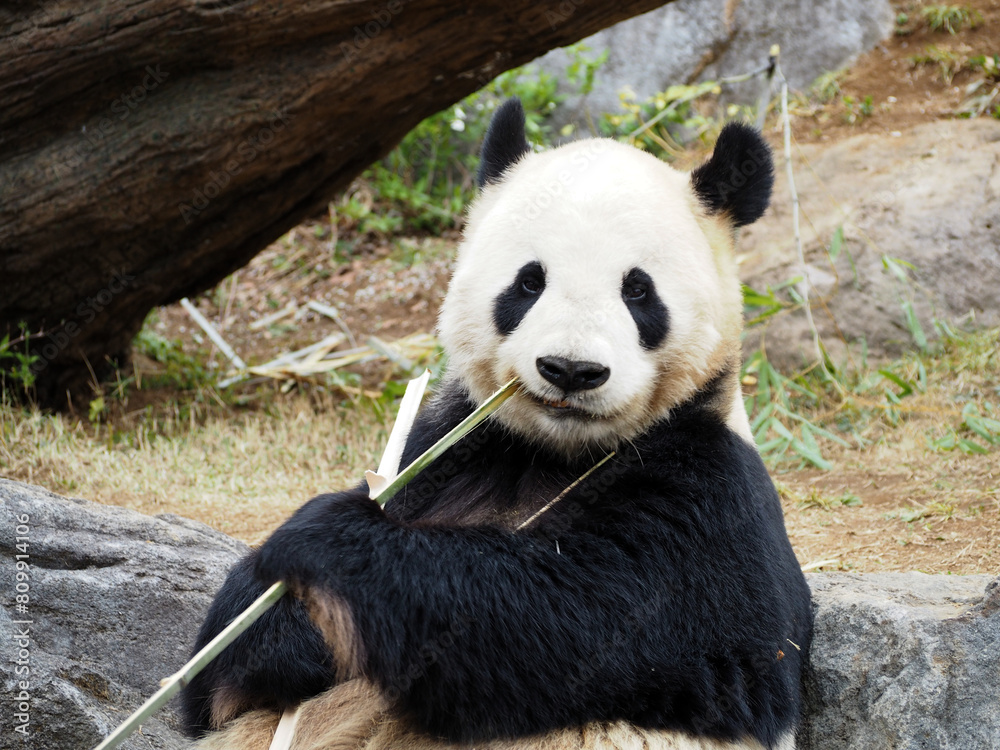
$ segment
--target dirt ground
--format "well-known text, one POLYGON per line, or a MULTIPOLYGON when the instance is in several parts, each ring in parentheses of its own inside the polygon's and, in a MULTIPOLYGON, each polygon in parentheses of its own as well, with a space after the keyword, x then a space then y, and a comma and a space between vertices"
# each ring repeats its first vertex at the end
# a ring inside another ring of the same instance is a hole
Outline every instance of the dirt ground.
POLYGON ((931 3, 911 0, 897 0, 893 5, 897 13, 896 33, 856 61, 838 80, 838 89, 829 102, 798 107, 793 132, 798 142, 833 141, 861 133, 892 134, 935 119, 952 117, 968 99, 967 86, 981 77, 968 62, 975 56, 1000 54, 1000 0, 972 0, 955 6, 971 9, 979 14, 975 28, 964 27, 955 34, 931 30, 922 22, 920 10, 931 3), (871 113, 866 115, 863 110, 866 97, 871 97, 871 113), (927 61, 928 56, 940 61, 927 61))
MULTIPOLYGON (((787 528, 800 560, 807 569, 871 571, 910 570, 943 573, 1000 573, 1000 450, 982 456, 928 451, 926 438, 941 427, 941 395, 937 399, 909 414, 904 428, 877 427, 866 449, 824 448, 835 467, 830 471, 782 465, 772 471, 784 499, 787 528)), ((337 323, 305 306, 311 300, 335 307, 358 341, 375 334, 387 342, 414 332, 430 332, 452 268, 457 233, 439 238, 358 238, 333 203, 330 214, 305 223, 265 250, 251 263, 195 302, 243 358, 252 365, 314 342, 338 330, 337 323), (351 238, 354 254, 344 258, 343 239, 351 238), (284 310, 286 314, 263 326, 259 322, 284 310)), ((952 53, 957 61, 1000 51, 1000 0, 974 0, 968 4, 983 17, 977 28, 953 34, 929 31, 918 22, 920 3, 900 2, 896 7, 911 20, 898 26, 900 32, 863 57, 838 81, 839 91, 826 103, 797 104, 793 132, 800 143, 834 141, 862 133, 891 134, 937 118, 951 117, 966 98, 965 88, 976 74, 963 66, 951 78, 939 65, 912 61, 930 45, 952 53), (858 104, 871 96, 870 113, 850 119, 858 104)), ((206 357, 213 372, 226 370, 226 361, 205 339, 182 308, 162 307, 151 328, 192 356, 206 357)), ((116 419, 126 422, 141 418, 150 405, 186 397, 171 387, 141 387, 143 377, 150 381, 163 372, 163 366, 137 353, 134 364, 140 387, 116 419)), ((256 525, 225 529, 249 540, 259 540, 293 505, 255 516, 256 525)), ((379 384, 400 374, 384 361, 361 369, 363 387, 378 390, 379 384)), ((156 502, 156 512, 183 512, 219 526, 218 513, 173 507, 167 497, 156 502)), ((995 356, 979 389, 999 394, 1000 367, 995 356)), ((150 510, 146 501, 120 492, 111 501, 150 510)), ((241 386, 248 400, 257 388, 282 388, 278 382, 241 386)), ((279 399, 307 398, 294 390, 279 399)), ((943 374, 941 389, 955 385, 943 374)), ((354 188, 363 198, 363 183, 354 188)))

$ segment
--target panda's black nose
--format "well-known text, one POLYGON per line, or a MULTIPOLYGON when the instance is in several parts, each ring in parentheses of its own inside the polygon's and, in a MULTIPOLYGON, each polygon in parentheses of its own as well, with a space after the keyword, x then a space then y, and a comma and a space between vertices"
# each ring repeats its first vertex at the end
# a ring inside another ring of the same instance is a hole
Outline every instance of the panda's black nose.
POLYGON ((598 363, 586 361, 577 361, 555 356, 547 356, 536 359, 536 365, 539 373, 549 382, 561 388, 567 392, 597 388, 608 380, 610 375, 610 369, 598 363))

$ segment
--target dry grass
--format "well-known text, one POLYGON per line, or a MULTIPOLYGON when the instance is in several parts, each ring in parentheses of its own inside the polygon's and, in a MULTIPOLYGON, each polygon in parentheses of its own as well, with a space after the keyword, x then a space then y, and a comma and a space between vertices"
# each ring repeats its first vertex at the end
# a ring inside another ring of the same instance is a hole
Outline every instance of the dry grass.
POLYGON ((817 405, 810 415, 832 429, 848 426, 866 442, 849 448, 825 443, 825 455, 835 466, 828 472, 785 463, 772 470, 783 497, 789 534, 801 562, 830 561, 823 569, 842 569, 863 572, 919 570, 934 573, 1000 573, 1000 448, 971 431, 963 422, 963 407, 973 403, 981 414, 1000 415, 1000 330, 985 330, 946 344, 937 354, 910 355, 885 367, 908 383, 926 385, 903 397, 890 413, 877 372, 866 376, 843 396, 817 405), (986 453, 968 452, 957 445, 960 440, 975 441, 986 453))
POLYGON ((97 429, 66 416, 44 414, 8 406, 0 407, 0 473, 6 477, 47 487, 59 493, 132 508, 147 514, 174 513, 199 520, 250 543, 262 541, 282 520, 313 495, 357 484, 366 468, 375 467, 387 434, 386 423, 369 404, 346 407, 331 397, 299 396, 275 400, 266 410, 245 412, 206 407, 200 415, 190 408, 150 420, 141 419, 128 431, 100 425, 97 429))

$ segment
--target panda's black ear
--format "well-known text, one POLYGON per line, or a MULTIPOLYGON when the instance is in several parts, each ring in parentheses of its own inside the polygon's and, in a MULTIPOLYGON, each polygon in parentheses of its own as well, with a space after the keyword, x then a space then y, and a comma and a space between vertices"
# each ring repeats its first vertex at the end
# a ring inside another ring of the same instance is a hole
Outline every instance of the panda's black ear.
POLYGON ((768 206, 774 181, 773 164, 770 148, 756 128, 744 123, 729 123, 721 132, 711 159, 691 173, 692 186, 697 196, 710 213, 726 213, 736 227, 751 224, 762 216, 768 206))
POLYGON ((480 188, 499 181, 506 170, 530 151, 525 134, 525 114, 519 98, 515 97, 508 100, 496 110, 492 118, 482 146, 480 167, 477 176, 477 183, 480 188))

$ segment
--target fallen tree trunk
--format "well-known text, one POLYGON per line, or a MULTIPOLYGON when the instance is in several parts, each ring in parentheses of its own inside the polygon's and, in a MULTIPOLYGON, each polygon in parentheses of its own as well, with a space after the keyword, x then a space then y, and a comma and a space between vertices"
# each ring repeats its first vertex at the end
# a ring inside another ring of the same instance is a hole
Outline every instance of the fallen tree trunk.
POLYGON ((130 343, 149 309, 210 288, 320 206, 372 162, 384 155, 419 121, 477 89, 503 71, 623 19, 664 4, 664 0, 623 0, 612 2, 506 0, 468 3, 427 0, 303 0, 299 2, 232 0, 147 0, 92 3, 82 0, 16 1, 0 9, 0 99, 0 185, 0 334, 24 327, 30 334, 38 401, 53 406, 89 392, 89 383, 126 358, 130 343))

